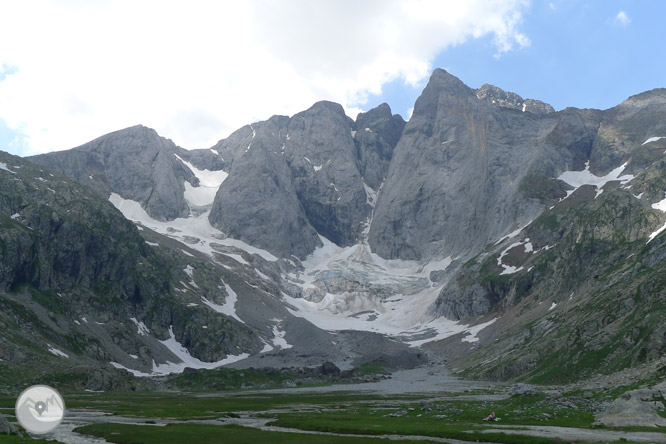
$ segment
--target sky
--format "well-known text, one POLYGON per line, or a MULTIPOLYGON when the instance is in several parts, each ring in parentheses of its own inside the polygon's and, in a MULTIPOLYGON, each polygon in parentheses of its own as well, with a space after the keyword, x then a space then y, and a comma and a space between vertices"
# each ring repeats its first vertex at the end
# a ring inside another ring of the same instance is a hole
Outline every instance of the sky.
POLYGON ((666 2, 661 0, 302 0, 187 1, 155 0, 3 0, 0 4, 0 150, 23 156, 72 148, 107 133, 142 123, 187 149, 210 147, 242 126, 277 114, 292 115, 323 99, 341 103, 350 117, 385 102, 406 120, 434 68, 444 68, 474 89, 489 83, 527 98, 543 100, 558 110, 568 107, 607 109, 642 91, 666 86, 666 60, 662 33, 666 2))

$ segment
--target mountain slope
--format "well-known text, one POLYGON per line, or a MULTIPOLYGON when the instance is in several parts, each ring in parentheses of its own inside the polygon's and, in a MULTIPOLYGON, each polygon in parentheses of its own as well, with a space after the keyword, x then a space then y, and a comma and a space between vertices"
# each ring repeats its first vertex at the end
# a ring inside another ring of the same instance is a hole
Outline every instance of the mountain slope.
MULTIPOLYGON (((34 160, 55 167, 94 189, 140 227, 143 238, 156 245, 156 258, 168 264, 167 295, 214 310, 236 297, 222 345, 202 333, 202 321, 187 322, 176 301, 152 312, 141 305, 142 318, 160 344, 178 342, 198 359, 217 360, 230 353, 252 355, 234 366, 332 360, 344 366, 367 359, 375 349, 414 356, 421 347, 450 356, 469 375, 496 378, 531 378, 540 382, 573 380, 597 370, 609 372, 649 360, 664 353, 663 329, 658 323, 663 297, 661 231, 666 221, 664 158, 666 147, 666 90, 653 90, 632 97, 610 110, 553 109, 549 105, 486 85, 475 91, 444 70, 436 70, 416 103, 408 124, 383 104, 351 121, 339 105, 323 101, 292 117, 279 116, 241 128, 208 150, 184 151, 146 128, 132 128, 108 135, 68 152, 48 154, 34 160), (567 356, 567 365, 557 365, 557 356, 567 356), (122 162, 138 165, 120 172, 122 162)), ((155 367, 147 358, 133 368, 147 373, 155 367)))

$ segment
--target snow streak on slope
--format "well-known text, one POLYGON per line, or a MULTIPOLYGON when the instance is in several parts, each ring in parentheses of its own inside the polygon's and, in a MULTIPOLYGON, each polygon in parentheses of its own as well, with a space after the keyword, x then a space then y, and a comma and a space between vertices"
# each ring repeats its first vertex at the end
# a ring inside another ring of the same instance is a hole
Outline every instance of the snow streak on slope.
POLYGON ((242 323, 246 323, 238 317, 235 306, 238 299, 237 295, 233 289, 229 285, 225 283, 224 285, 227 293, 227 296, 223 305, 219 305, 212 302, 202 296, 202 302, 211 308, 215 311, 222 314, 232 317, 242 323))
POLYGON ((283 297, 295 310, 289 310, 293 315, 303 317, 322 329, 331 331, 346 330, 369 331, 389 335, 415 346, 431 341, 441 339, 460 333, 471 331, 469 326, 458 322, 429 315, 428 310, 435 300, 446 282, 433 282, 430 278, 431 271, 445 271, 452 261, 450 257, 427 263, 421 263, 416 261, 386 260, 373 253, 365 242, 349 247, 339 247, 320 235, 323 246, 314 251, 303 263, 304 271, 290 277, 303 289, 304 298, 283 297))
POLYGON ((116 362, 109 363, 116 368, 127 370, 135 376, 142 377, 161 376, 173 373, 182 373, 186 367, 197 369, 213 369, 245 359, 250 355, 246 353, 238 355, 230 355, 223 359, 215 362, 206 362, 193 357, 183 345, 177 341, 173 332, 172 325, 169 329, 169 339, 160 342, 182 362, 176 363, 168 362, 161 364, 156 364, 153 360, 152 372, 148 373, 130 369, 116 362))
POLYGON ((215 248, 215 244, 237 248, 252 254, 258 255, 268 261, 277 261, 276 257, 267 251, 254 247, 239 240, 227 238, 218 230, 212 227, 208 219, 209 212, 205 212, 199 215, 186 218, 179 218, 166 222, 158 221, 150 217, 138 202, 129 199, 125 199, 115 193, 111 193, 109 201, 120 210, 127 219, 141 224, 159 233, 178 240, 203 253, 212 256, 213 252, 218 252, 215 248))

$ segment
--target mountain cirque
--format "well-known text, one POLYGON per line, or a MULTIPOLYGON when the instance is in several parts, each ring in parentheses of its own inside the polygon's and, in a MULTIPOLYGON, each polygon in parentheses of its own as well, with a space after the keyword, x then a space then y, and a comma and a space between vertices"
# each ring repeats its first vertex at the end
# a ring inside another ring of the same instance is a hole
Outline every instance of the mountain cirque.
MULTIPOLYGON (((4 323, 38 312, 43 325, 30 327, 35 349, 64 368, 73 363, 90 366, 112 362, 137 374, 163 374, 189 367, 318 365, 327 359, 345 368, 371 361, 404 366, 419 364, 427 355, 450 358, 450 364, 469 376, 499 379, 519 378, 563 383, 601 371, 608 373, 654 360, 666 352, 664 328, 663 240, 666 181, 666 89, 641 93, 608 110, 553 109, 550 105, 487 85, 475 90, 438 68, 417 101, 408 123, 383 104, 351 120, 337 103, 319 102, 292 117, 278 116, 241 128, 209 149, 185 150, 142 125, 111 133, 72 150, 42 155, 25 160, 2 155, 0 206, 4 220, 3 251, 20 251, 2 270, 4 323), (100 317, 95 329, 80 325, 83 312, 100 317), (60 184, 49 192, 37 177, 60 184), (81 204, 80 216, 67 215, 81 204), (52 302, 66 297, 66 308, 52 302)), ((0 349, 0 358, 16 360, 22 352, 19 332, 0 349)))

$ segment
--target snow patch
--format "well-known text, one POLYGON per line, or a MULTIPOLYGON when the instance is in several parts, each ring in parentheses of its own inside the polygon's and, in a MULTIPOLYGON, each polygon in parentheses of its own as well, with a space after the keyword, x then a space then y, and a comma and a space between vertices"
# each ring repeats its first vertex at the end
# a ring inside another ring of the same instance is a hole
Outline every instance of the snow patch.
POLYGON ((626 162, 620 166, 614 169, 604 176, 597 176, 591 173, 590 170, 589 161, 587 161, 585 165, 585 169, 581 171, 566 171, 556 178, 575 188, 572 190, 568 190, 565 198, 568 197, 580 187, 584 185, 592 185, 597 187, 597 194, 595 198, 601 193, 601 188, 611 181, 619 181, 623 186, 632 180, 634 176, 629 174, 621 176, 628 163, 626 162))
POLYGON ((16 172, 11 170, 6 166, 8 165, 0 161, 0 170, 4 170, 10 172, 8 173, 16 174, 16 172))
POLYGON ((480 341, 477 335, 478 333, 495 322, 498 318, 495 318, 490 321, 474 326, 470 327, 465 331, 469 334, 463 338, 462 341, 472 343, 480 341))
POLYGON ((192 356, 187 349, 182 344, 177 341, 173 332, 173 326, 170 326, 169 331, 170 338, 160 342, 178 358, 183 362, 175 364, 168 361, 164 364, 153 364, 153 374, 181 373, 187 367, 198 369, 213 369, 248 358, 249 354, 245 353, 238 355, 230 355, 220 361, 212 362, 208 362, 202 361, 192 356))
POLYGON ((193 278, 193 273, 194 269, 191 265, 187 265, 185 269, 182 270, 191 278, 193 278))
POLYGON ((240 319, 236 313, 236 309, 235 307, 238 300, 238 297, 234 290, 227 284, 224 284, 227 294, 227 296, 223 305, 216 304, 210 301, 202 296, 202 302, 211 308, 215 311, 222 314, 232 317, 242 323, 246 323, 241 319, 240 319))
POLYGON ((273 346, 282 349, 288 349, 294 346, 287 342, 285 338, 286 332, 279 329, 278 325, 274 325, 272 330, 274 336, 273 341, 273 346))
POLYGON ((556 308, 558 304, 557 305, 554 301, 551 306, 548 310, 549 311, 550 311, 556 308))
POLYGON ((138 356, 133 354, 128 354, 131 358, 136 359, 138 359, 138 356))
POLYGON ((238 254, 228 253, 221 253, 224 255, 230 257, 236 261, 244 265, 250 265, 242 256, 238 254))
POLYGON ((199 181, 199 186, 195 187, 186 181, 184 182, 185 190, 184 195, 186 200, 190 203, 196 206, 204 206, 211 205, 220 186, 228 176, 228 173, 223 170, 209 170, 205 169, 201 170, 197 168, 192 164, 183 159, 176 154, 173 154, 186 166, 187 166, 199 181))
MULTIPOLYGON (((666 197, 665 198, 658 202, 652 204, 651 207, 654 209, 656 209, 663 212, 666 212, 666 197)), ((666 196, 666 192, 665 195, 666 196)))
POLYGON ((21 217, 19 213, 13 213, 15 214, 11 215, 11 219, 16 220, 17 220, 21 217))
POLYGON ((642 145, 644 145, 650 143, 655 142, 661 139, 666 138, 665 136, 660 136, 662 137, 651 137, 646 140, 642 145))
POLYGON ((242 241, 225 237, 220 231, 212 227, 208 219, 209 211, 196 216, 191 215, 186 218, 180 218, 167 222, 158 221, 149 216, 137 201, 126 199, 115 193, 111 193, 109 200, 115 207, 121 211, 126 218, 134 222, 139 223, 155 231, 184 243, 192 248, 210 256, 217 251, 212 244, 218 244, 237 248, 252 254, 256 254, 268 261, 274 262, 279 259, 267 251, 252 246, 242 241), (197 243, 192 243, 191 238, 199 239, 197 243))
POLYGON ((315 166, 313 164, 313 168, 315 172, 319 172, 323 167, 323 164, 319 164, 321 165, 315 166))
POLYGON ((133 322, 137 327, 137 334, 144 336, 148 335, 150 332, 149 330, 143 322, 139 322, 135 317, 131 317, 130 320, 134 321, 133 322))
POLYGON ((666 229, 666 222, 665 224, 655 231, 649 235, 649 240, 645 243, 648 244, 656 237, 662 232, 666 229))
POLYGON ((65 358, 69 358, 69 356, 65 353, 58 349, 54 347, 49 344, 47 344, 48 348, 48 351, 54 355, 57 356, 65 358))
POLYGON ((145 243, 151 246, 156 247, 160 245, 157 243, 146 241, 145 242, 145 243))

